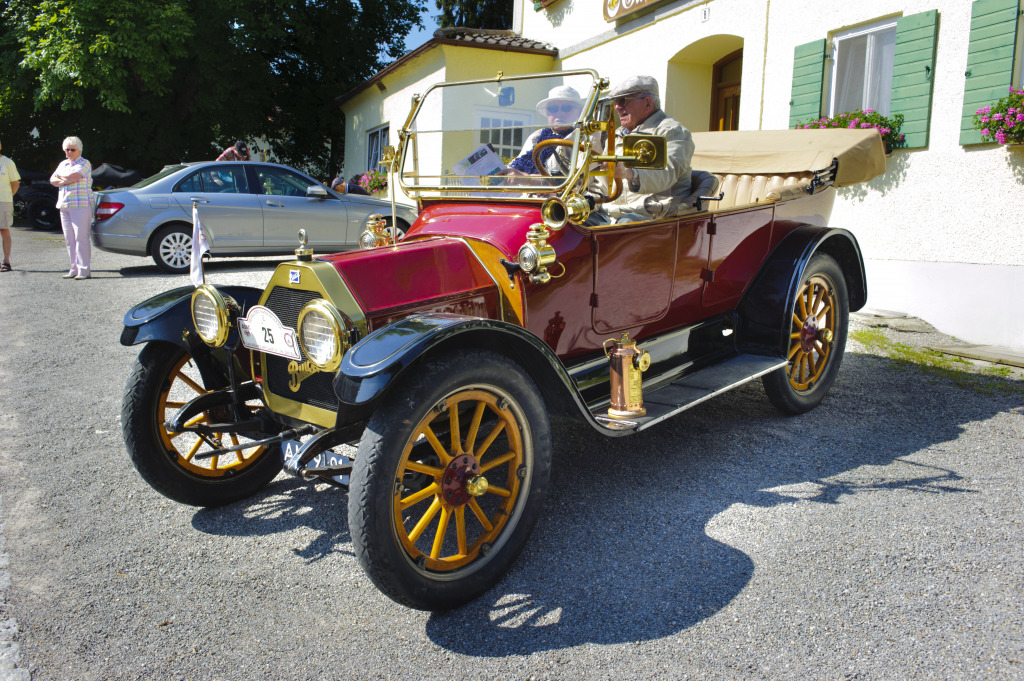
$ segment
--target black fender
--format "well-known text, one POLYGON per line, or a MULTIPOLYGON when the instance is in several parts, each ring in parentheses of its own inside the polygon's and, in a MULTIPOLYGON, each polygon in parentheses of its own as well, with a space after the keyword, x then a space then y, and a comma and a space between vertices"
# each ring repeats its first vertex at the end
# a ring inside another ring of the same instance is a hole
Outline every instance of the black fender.
POLYGON ((789 346, 790 314, 801 286, 805 269, 813 256, 819 252, 826 253, 835 259, 843 271, 849 296, 849 308, 851 312, 861 309, 867 301, 867 285, 862 254, 855 236, 847 230, 813 225, 804 225, 790 232, 768 256, 737 308, 740 317, 738 344, 742 350, 756 354, 784 356, 789 346))
MULTIPOLYGON (((227 365, 231 352, 227 347, 233 345, 235 330, 228 340, 227 346, 220 348, 212 348, 203 342, 196 331, 191 314, 191 297, 195 289, 192 285, 166 291, 135 305, 125 314, 120 342, 124 347, 152 342, 166 342, 176 345, 189 353, 194 359, 208 389, 223 387, 229 384, 227 365)), ((263 291, 254 287, 232 286, 217 287, 221 294, 231 297, 241 306, 243 316, 251 306, 257 304, 263 291)), ((245 366, 245 375, 249 373, 245 366)))
POLYGON ((334 391, 343 405, 367 407, 377 402, 407 373, 419 364, 442 352, 455 352, 468 349, 485 349, 504 355, 517 362, 538 386, 550 412, 561 415, 590 418, 588 409, 563 363, 541 339, 521 327, 501 321, 443 313, 432 313, 409 317, 373 332, 354 346, 345 356, 333 383, 334 391))

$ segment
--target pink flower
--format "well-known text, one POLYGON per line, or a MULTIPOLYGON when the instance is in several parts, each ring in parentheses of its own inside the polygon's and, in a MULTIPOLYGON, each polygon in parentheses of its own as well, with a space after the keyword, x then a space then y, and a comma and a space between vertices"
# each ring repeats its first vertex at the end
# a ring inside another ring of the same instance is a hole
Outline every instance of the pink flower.
POLYGON ((866 114, 874 113, 876 111, 873 109, 866 109, 862 111, 866 114))
POLYGON ((995 136, 996 140, 999 144, 1006 144, 1006 137, 1005 133, 1001 130, 997 131, 995 136))
POLYGON ((980 131, 982 136, 989 136, 991 133, 989 129, 990 128, 984 128, 980 131))

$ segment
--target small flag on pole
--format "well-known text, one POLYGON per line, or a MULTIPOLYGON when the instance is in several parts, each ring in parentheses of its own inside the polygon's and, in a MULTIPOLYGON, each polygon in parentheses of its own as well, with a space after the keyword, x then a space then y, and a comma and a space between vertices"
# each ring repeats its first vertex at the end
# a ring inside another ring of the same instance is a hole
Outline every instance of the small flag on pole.
POLYGON ((202 256, 211 250, 199 217, 197 204, 193 201, 193 227, 191 253, 191 262, 190 273, 193 284, 197 287, 206 282, 205 281, 203 269, 202 256))

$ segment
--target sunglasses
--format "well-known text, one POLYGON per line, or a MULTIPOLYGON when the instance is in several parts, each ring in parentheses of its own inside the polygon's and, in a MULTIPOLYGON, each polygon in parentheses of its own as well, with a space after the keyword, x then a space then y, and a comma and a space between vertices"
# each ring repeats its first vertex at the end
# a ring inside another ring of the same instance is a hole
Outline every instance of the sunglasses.
POLYGON ((632 96, 625 96, 617 97, 611 100, 613 105, 621 107, 624 106, 627 101, 634 101, 645 98, 647 95, 634 95, 632 96))
POLYGON ((548 115, 554 115, 560 112, 564 113, 568 113, 578 110, 577 106, 573 104, 563 104, 559 105, 555 104, 551 104, 546 107, 546 111, 548 115))
POLYGON ((68 147, 70 148, 66 148, 65 151, 75 151, 78 149, 74 147, 68 147))

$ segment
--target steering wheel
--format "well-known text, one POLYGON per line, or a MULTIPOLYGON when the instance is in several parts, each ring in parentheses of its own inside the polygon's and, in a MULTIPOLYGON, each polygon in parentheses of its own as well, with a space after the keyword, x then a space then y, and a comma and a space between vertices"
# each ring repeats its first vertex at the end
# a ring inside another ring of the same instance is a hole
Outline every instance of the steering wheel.
MULTIPOLYGON (((593 198, 595 203, 603 203, 612 201, 620 195, 622 190, 622 179, 614 177, 615 163, 610 163, 605 169, 592 171, 591 175, 599 177, 607 177, 613 192, 605 196, 593 198)), ((553 138, 536 143, 532 151, 532 160, 540 175, 551 176, 546 168, 540 161, 540 152, 546 148, 562 146, 567 147, 573 147, 573 140, 553 138)), ((608 135, 608 155, 614 155, 614 135, 608 135)))

